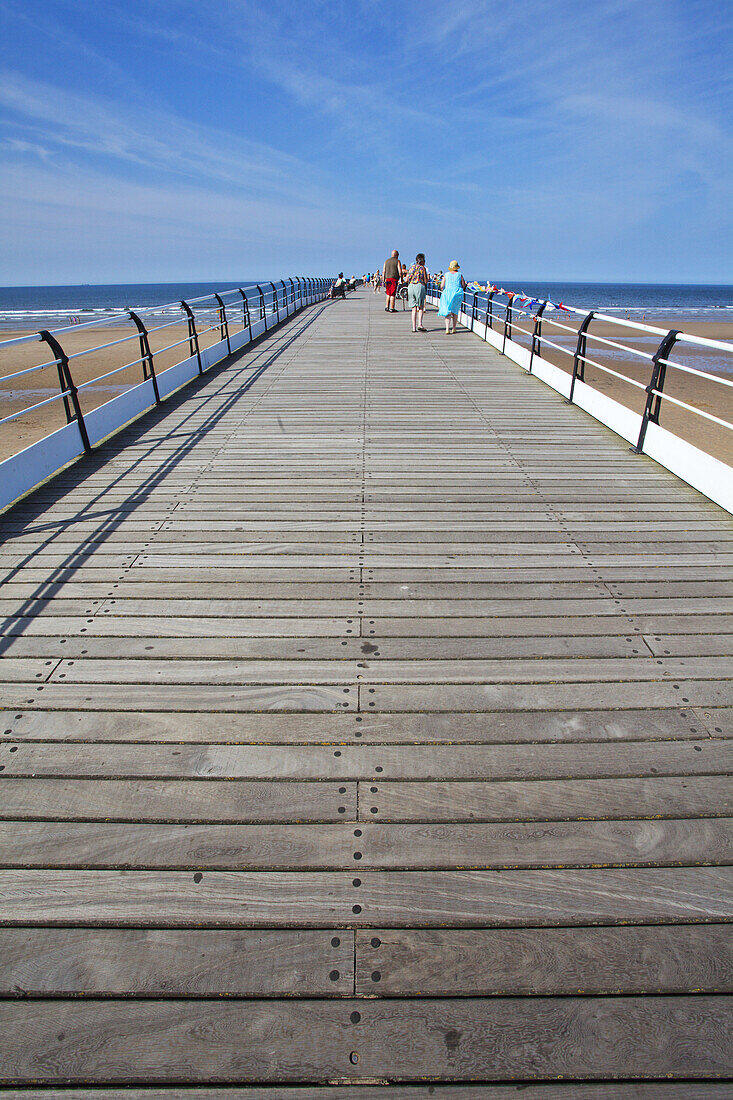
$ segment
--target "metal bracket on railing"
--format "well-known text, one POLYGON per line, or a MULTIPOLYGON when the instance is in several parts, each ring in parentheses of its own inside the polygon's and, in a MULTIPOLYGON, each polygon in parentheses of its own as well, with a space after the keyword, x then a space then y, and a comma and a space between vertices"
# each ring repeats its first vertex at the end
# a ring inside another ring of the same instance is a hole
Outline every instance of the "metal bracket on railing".
POLYGON ((590 311, 585 317, 578 330, 578 337, 573 362, 573 367, 570 391, 567 403, 572 403, 573 401, 576 380, 584 381, 584 373, 587 338, 587 330, 592 320, 595 315, 595 311, 590 311))
POLYGON ((149 343, 148 331, 142 320, 134 311, 128 310, 127 312, 137 327, 143 368, 143 376, 146 381, 149 377, 152 382, 156 404, 160 404, 161 402, 152 354, 149 343))
POLYGON ((642 453, 648 424, 653 423, 658 424, 661 410, 661 394, 663 390, 666 373, 666 363, 660 362, 667 359, 681 330, 670 330, 661 341, 652 359, 652 372, 650 382, 646 389, 647 395, 637 446, 630 449, 635 453, 642 453))
POLYGON ((39 337, 50 347, 57 364, 59 379, 67 417, 67 423, 77 422, 84 450, 87 454, 91 453, 91 447, 76 387, 71 376, 68 357, 55 337, 47 330, 40 330, 39 337), (67 398, 70 398, 74 412, 72 416, 67 398))
POLYGON ((535 316, 532 339, 529 366, 528 370, 531 374, 533 361, 535 355, 540 356, 541 352, 541 337, 542 315, 547 305, 547 300, 540 303, 535 316))
POLYGON ((248 327, 249 333, 249 342, 252 342, 253 337, 252 332, 251 315, 248 300, 245 291, 240 287, 238 290, 243 300, 243 327, 248 327))
POLYGON ((502 354, 504 353, 507 339, 512 340, 512 305, 514 294, 509 294, 505 312, 503 341, 502 346, 502 354))
POLYGON ((264 320, 265 324, 265 330, 267 330, 265 299, 264 293, 260 285, 257 283, 257 289, 259 293, 260 297, 260 319, 264 320))
POLYGON ((186 301, 181 301, 181 306, 187 315, 189 347, 191 357, 196 354, 199 374, 203 374, 203 370, 200 351, 199 341, 195 323, 195 317, 191 308, 186 301))
POLYGON ((280 314, 277 291, 273 282, 271 280, 270 285, 273 291, 273 297, 276 313, 276 324, 279 324, 280 320, 280 314))
POLYGON ((219 309, 220 334, 222 340, 226 339, 228 350, 228 355, 232 354, 229 332, 228 319, 226 313, 225 305, 221 297, 218 293, 214 292, 213 296, 215 297, 218 303, 219 309))

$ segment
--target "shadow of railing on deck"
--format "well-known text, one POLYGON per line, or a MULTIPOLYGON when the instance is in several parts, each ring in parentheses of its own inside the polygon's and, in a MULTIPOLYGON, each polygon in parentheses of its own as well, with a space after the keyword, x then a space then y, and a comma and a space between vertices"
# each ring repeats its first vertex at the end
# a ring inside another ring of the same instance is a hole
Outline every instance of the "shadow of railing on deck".
MULTIPOLYGON (((288 337, 252 370, 251 364, 243 363, 242 370, 252 371, 243 383, 199 425, 188 436, 163 462, 160 467, 121 503, 102 512, 89 512, 124 478, 141 463, 148 460, 165 436, 161 436, 88 504, 71 518, 52 525, 53 533, 10 570, 0 583, 0 596, 4 584, 14 579, 22 569, 29 565, 37 553, 50 547, 57 536, 73 528, 76 523, 103 515, 107 516, 93 533, 87 536, 62 564, 54 568, 47 579, 39 584, 37 592, 23 600, 15 614, 6 617, 0 624, 0 655, 6 652, 15 637, 23 636, 26 624, 18 621, 28 619, 39 613, 60 589, 72 579, 84 560, 88 559, 138 506, 146 501, 151 493, 192 449, 208 431, 212 429, 315 321, 327 307, 326 302, 313 307, 308 315, 288 326, 288 337)), ((284 333, 284 328, 274 328, 238 353, 224 359, 198 380, 194 380, 179 397, 172 397, 164 406, 156 406, 119 435, 120 450, 189 401, 191 395, 208 388, 221 372, 228 371, 242 357, 249 358, 266 337, 284 333)), ((98 456, 94 453, 73 466, 71 490, 105 465, 110 455, 98 456)), ((0 522, 1 526, 12 524, 14 513, 28 507, 36 493, 9 510, 0 522)), ((18 523, 18 535, 29 528, 35 516, 18 523)), ((186 419, 176 423, 174 431, 179 434, 185 426, 186 419)), ((38 501, 36 516, 42 515, 47 505, 38 501)), ((205 399, 212 402, 222 393, 219 389, 205 399)), ((200 415, 202 407, 198 402, 190 414, 200 415)))

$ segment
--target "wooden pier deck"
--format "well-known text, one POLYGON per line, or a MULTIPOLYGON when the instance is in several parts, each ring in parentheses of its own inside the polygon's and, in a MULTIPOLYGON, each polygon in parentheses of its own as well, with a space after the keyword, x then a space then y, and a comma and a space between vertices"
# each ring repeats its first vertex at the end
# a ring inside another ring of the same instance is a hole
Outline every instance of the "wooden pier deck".
POLYGON ((427 335, 412 335, 408 315, 386 316, 382 298, 362 290, 345 301, 311 307, 50 482, 2 517, 0 789, 0 1097, 374 1099, 431 1097, 470 1100, 531 1100, 719 1100, 730 1095, 733 884, 731 875, 733 558, 730 517, 467 332, 446 338, 433 311, 427 335))

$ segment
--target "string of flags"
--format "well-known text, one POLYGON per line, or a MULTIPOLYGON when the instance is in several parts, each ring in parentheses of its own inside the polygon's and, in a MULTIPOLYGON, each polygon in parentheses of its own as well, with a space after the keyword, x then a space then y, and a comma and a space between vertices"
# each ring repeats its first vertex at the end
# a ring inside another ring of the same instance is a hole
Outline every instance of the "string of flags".
POLYGON ((502 287, 488 283, 485 286, 475 281, 467 285, 469 289, 477 292, 492 293, 496 293, 507 296, 511 301, 515 301, 527 309, 532 309, 546 301, 546 309, 573 312, 561 302, 557 303, 553 303, 549 300, 532 297, 507 290, 502 287))

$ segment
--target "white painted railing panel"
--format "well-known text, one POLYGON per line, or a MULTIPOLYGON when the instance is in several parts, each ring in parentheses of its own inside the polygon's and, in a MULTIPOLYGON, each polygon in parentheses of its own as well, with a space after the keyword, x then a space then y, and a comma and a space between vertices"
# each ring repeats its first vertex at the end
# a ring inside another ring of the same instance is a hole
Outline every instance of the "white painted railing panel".
POLYGON ((0 463, 0 507, 24 495, 75 459, 83 453, 83 444, 77 423, 73 421, 0 463))

